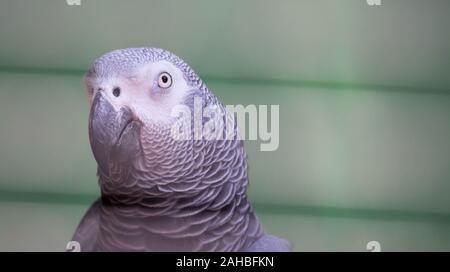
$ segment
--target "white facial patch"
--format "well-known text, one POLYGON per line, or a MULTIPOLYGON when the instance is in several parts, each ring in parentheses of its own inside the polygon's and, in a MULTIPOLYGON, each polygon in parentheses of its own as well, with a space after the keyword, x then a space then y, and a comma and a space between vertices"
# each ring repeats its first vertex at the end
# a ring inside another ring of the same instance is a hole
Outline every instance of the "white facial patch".
POLYGON ((94 92, 92 97, 94 97, 98 89, 101 88, 105 96, 117 111, 122 107, 128 107, 133 111, 137 118, 147 124, 156 123, 164 125, 169 123, 173 118, 170 113, 174 107, 183 103, 185 99, 192 87, 188 85, 182 72, 175 66, 171 63, 165 60, 155 62, 146 64, 136 69, 132 74, 102 79, 96 79, 96 83, 90 82, 91 86, 94 85, 94 92), (169 87, 167 83, 161 86, 160 75, 167 72, 171 79, 171 83, 169 87), (114 93, 114 88, 118 88, 121 90, 114 93))

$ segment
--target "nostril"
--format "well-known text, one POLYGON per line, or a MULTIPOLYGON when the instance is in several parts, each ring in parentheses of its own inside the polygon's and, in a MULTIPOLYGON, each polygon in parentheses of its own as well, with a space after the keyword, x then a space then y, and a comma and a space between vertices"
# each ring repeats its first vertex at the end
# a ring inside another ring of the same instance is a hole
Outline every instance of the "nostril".
POLYGON ((121 92, 120 88, 119 87, 115 87, 113 90, 113 94, 115 97, 119 97, 121 92))

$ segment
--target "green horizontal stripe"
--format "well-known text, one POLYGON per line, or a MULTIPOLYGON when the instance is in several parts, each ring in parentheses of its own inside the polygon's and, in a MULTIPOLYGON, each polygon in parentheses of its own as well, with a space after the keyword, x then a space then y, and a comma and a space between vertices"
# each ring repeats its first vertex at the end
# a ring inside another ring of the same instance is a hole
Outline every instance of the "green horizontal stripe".
MULTIPOLYGON (((253 206, 257 212, 297 216, 309 216, 339 218, 359 219, 380 220, 411 221, 418 221, 444 223, 450 223, 450 214, 446 213, 423 212, 415 211, 381 210, 357 208, 324 207, 312 206, 259 203, 255 202, 253 206)), ((6 190, 0 190, 0 202, 16 202, 33 203, 56 204, 66 204, 89 205, 99 197, 95 195, 62 193, 40 192, 30 192, 6 190)))
POLYGON ((416 221, 440 223, 450 223, 450 214, 448 213, 425 212, 417 211, 406 211, 396 210, 376 209, 354 208, 326 207, 298 205, 294 205, 259 203, 255 203, 254 206, 255 210, 260 212, 277 214, 290 215, 312 216, 355 219, 378 220, 401 221, 416 221))
POLYGON ((0 202, 17 202, 34 203, 57 204, 75 204, 84 205, 89 204, 96 200, 99 197, 95 195, 81 194, 62 193, 44 192, 19 191, 7 190, 0 190, 0 202))
MULTIPOLYGON (((207 75, 202 77, 206 84, 211 83, 219 83, 241 85, 277 86, 301 88, 319 88, 342 89, 353 89, 373 91, 406 92, 411 93, 442 94, 450 94, 450 89, 446 89, 427 87, 398 86, 394 86, 378 84, 355 83, 349 82, 329 82, 305 80, 265 79, 267 78, 245 78, 225 77, 209 76, 207 75)), ((86 70, 61 68, 50 68, 26 67, 0 66, 0 72, 7 73, 39 74, 56 75, 69 75, 82 77, 85 74, 86 70)))

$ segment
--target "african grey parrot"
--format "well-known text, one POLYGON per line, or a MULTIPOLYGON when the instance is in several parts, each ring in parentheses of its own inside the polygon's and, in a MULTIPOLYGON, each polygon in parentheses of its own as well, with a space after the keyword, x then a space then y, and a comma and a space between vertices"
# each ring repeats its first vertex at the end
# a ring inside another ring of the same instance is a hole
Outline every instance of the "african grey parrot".
POLYGON ((171 127, 176 121, 170 110, 177 105, 192 107, 195 96, 203 100, 201 106, 216 105, 223 112, 225 108, 206 86, 195 72, 181 59, 172 53, 158 48, 127 48, 110 52, 95 60, 85 77, 91 107, 89 121, 89 137, 92 150, 98 165, 99 184, 102 196, 90 208, 80 223, 72 239, 80 243, 81 251, 290 251, 290 245, 287 241, 265 233, 247 198, 246 191, 248 183, 246 154, 236 126, 232 129, 233 139, 206 140, 193 137, 187 140, 176 140, 171 133, 171 127))

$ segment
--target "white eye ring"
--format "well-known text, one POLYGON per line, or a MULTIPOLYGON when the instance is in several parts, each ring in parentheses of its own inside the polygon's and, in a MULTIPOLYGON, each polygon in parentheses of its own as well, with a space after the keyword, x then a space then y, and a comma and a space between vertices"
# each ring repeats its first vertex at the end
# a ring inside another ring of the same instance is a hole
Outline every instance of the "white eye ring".
POLYGON ((159 75, 158 80, 158 86, 162 88, 169 88, 172 84, 172 78, 170 74, 166 72, 163 72, 159 75))

